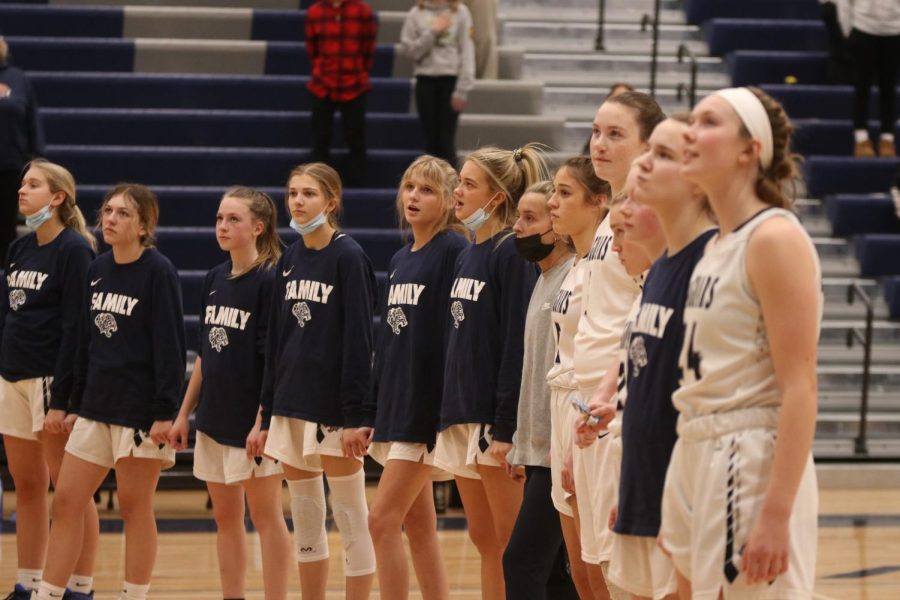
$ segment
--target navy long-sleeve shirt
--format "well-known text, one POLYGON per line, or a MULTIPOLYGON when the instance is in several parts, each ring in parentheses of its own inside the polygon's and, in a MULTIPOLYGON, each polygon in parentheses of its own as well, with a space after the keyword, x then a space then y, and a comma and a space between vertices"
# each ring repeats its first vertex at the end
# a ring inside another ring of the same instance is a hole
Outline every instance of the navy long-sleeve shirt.
POLYGON ((195 422, 198 429, 222 445, 244 447, 247 436, 254 425, 259 406, 264 368, 266 337, 275 279, 275 270, 261 265, 235 278, 229 278, 233 265, 230 260, 209 271, 202 286, 201 299, 199 353, 201 360, 202 384, 195 422))
POLYGON ((463 237, 451 231, 442 231, 423 247, 413 253, 411 243, 399 250, 390 261, 388 285, 381 302, 381 322, 379 326, 373 377, 373 390, 368 407, 366 424, 375 426, 375 441, 396 441, 433 444, 437 432, 443 387, 446 336, 449 323, 444 317, 448 314, 450 288, 453 281, 456 260, 461 250, 468 245, 463 237))
POLYGON ((0 375, 9 382, 52 375, 53 381, 50 387, 50 408, 68 411, 73 382, 74 357, 77 346, 80 321, 83 315, 87 270, 95 255, 85 238, 76 231, 65 227, 50 243, 38 245, 34 232, 11 243, 5 267, 4 289, 0 293, 0 375))
POLYGON ((88 269, 87 305, 82 324, 82 339, 77 360, 74 400, 79 416, 108 424, 148 430, 154 421, 174 419, 182 394, 185 372, 185 342, 181 293, 177 272, 171 262, 154 248, 147 248, 137 261, 117 265, 111 251, 100 255, 88 269))
POLYGON ((267 430, 272 415, 296 418, 329 426, 356 427, 364 422, 363 405, 371 384, 372 354, 372 323, 375 300, 375 279, 371 263, 358 243, 344 233, 336 232, 328 245, 320 250, 309 249, 299 240, 286 249, 276 268, 275 286, 268 336, 262 403, 262 428, 267 430))
POLYGON ((524 328, 528 303, 538 276, 538 266, 528 263, 516 253, 512 233, 503 230, 487 241, 465 248, 458 256, 454 281, 450 290, 449 328, 441 418, 441 429, 460 423, 483 423, 493 425, 492 435, 497 441, 510 442, 515 431, 522 369, 524 328))
POLYGON ((0 170, 9 170, 20 169, 26 162, 44 153, 44 135, 38 115, 38 108, 33 88, 22 70, 4 63, 0 63, 0 170))

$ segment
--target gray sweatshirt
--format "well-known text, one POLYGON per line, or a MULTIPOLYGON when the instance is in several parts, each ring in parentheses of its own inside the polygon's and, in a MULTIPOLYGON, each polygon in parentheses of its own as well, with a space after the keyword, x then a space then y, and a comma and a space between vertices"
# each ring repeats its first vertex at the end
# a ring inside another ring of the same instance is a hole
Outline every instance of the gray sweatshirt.
POLYGON ((465 100, 474 83, 475 58, 472 37, 473 24, 470 11, 461 3, 453 13, 450 27, 437 37, 431 27, 432 22, 441 14, 449 9, 449 4, 426 2, 422 8, 414 6, 407 15, 401 32, 400 51, 414 60, 414 76, 458 76, 453 96, 465 100))
POLYGON ((507 458, 511 464, 544 467, 549 467, 551 419, 550 414, 550 399, 551 395, 546 376, 553 364, 556 346, 552 328, 551 306, 565 278, 572 266, 574 258, 570 257, 540 275, 534 288, 526 314, 523 363, 514 447, 507 458))

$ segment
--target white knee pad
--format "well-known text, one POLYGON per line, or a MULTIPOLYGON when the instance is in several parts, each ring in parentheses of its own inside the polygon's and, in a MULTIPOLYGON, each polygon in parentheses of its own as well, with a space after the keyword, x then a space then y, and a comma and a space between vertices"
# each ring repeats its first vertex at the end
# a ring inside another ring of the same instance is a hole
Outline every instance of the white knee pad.
POLYGON ((374 573, 376 568, 374 549, 368 527, 368 509, 366 501, 364 473, 361 468, 356 474, 342 477, 327 477, 331 493, 331 503, 335 522, 341 535, 344 552, 344 576, 360 576, 374 573))
POLYGON ((291 512, 293 521, 296 556, 298 562, 314 562, 329 558, 329 553, 325 521, 326 517, 326 506, 323 479, 321 475, 314 478, 288 482, 291 500, 291 512))

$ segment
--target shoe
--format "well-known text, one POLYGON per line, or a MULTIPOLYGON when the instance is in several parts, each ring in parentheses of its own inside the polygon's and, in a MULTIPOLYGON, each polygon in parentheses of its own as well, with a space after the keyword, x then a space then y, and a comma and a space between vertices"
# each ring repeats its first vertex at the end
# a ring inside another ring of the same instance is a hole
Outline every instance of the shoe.
POLYGON ((63 596, 63 600, 93 600, 94 596, 94 592, 92 589, 88 594, 73 591, 67 588, 63 596))
POLYGON ((894 141, 890 140, 882 139, 879 142, 879 156, 883 158, 886 157, 896 157, 896 149, 894 141))
POLYGON ((21 585, 16 583, 14 589, 4 600, 30 600, 32 594, 31 590, 28 590, 21 585))
POLYGON ((871 158, 875 157, 875 152, 870 140, 867 139, 861 142, 857 142, 855 146, 854 156, 858 158, 871 158))

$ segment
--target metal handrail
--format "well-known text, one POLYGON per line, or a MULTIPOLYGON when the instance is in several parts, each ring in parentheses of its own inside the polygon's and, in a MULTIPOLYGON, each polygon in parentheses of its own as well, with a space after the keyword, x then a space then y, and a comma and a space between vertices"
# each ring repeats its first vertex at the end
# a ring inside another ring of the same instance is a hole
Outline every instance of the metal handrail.
POLYGON ((654 12, 652 16, 646 13, 642 15, 640 24, 642 33, 646 31, 648 25, 652 26, 652 46, 651 57, 650 80, 650 95, 655 98, 658 63, 659 22, 660 20, 661 0, 655 0, 654 5, 654 12))
MULTIPOLYGON (((696 102, 697 81, 698 73, 698 61, 695 55, 687 44, 683 43, 679 45, 677 52, 677 59, 679 63, 682 63, 685 56, 687 56, 691 62, 690 79, 690 84, 688 90, 689 107, 692 109, 696 102)), ((678 101, 681 101, 684 88, 684 84, 679 84, 676 91, 678 101)))
POLYGON ((849 328, 846 334, 846 344, 849 349, 856 342, 862 344, 864 349, 862 391, 858 435, 855 441, 855 453, 861 455, 868 455, 867 438, 868 403, 874 314, 874 310, 872 300, 858 282, 854 282, 848 287, 847 296, 847 303, 852 305, 856 296, 865 304, 866 312, 865 334, 861 333, 858 328, 853 327, 849 328))
POLYGON ((594 46, 596 51, 601 51, 605 50, 604 36, 605 20, 605 0, 599 0, 598 11, 598 28, 594 46))

